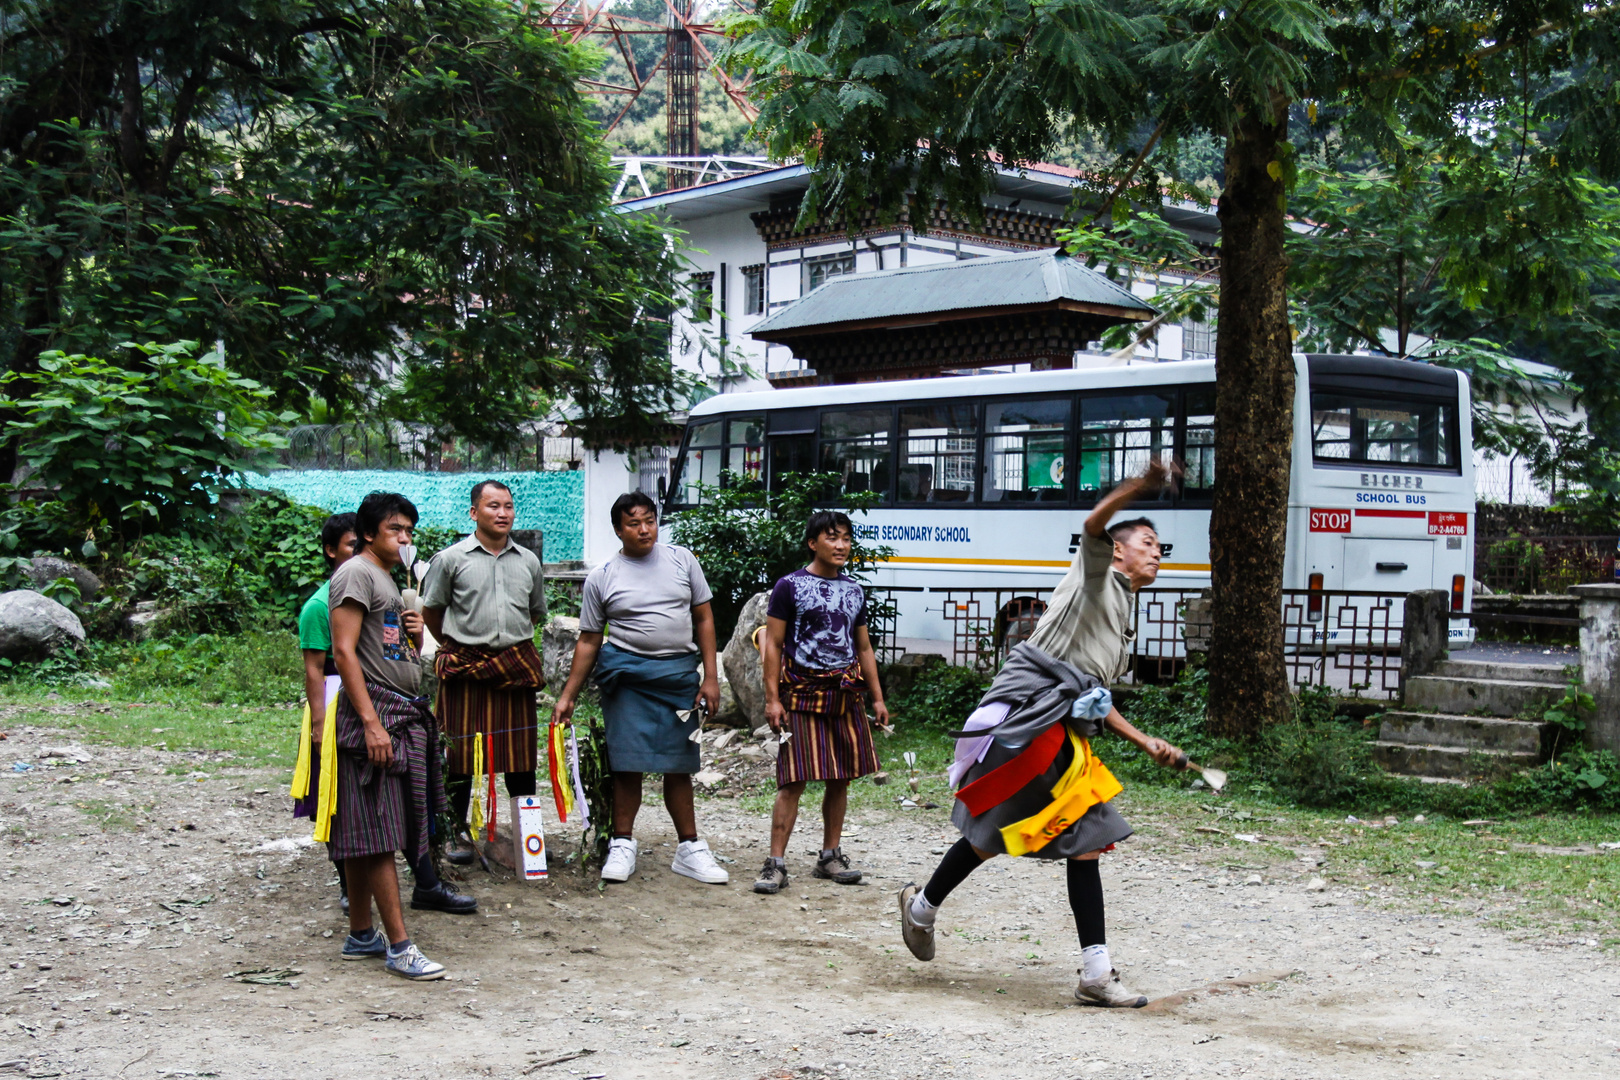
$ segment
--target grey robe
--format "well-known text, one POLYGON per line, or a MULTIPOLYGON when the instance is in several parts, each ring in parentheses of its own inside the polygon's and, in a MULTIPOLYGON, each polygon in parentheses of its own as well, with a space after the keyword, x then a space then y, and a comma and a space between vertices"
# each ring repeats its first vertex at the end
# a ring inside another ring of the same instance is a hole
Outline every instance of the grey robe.
MULTIPOLYGON (((980 702, 980 707, 1002 701, 1012 706, 1004 722, 984 731, 952 733, 958 737, 993 735, 993 741, 983 760, 972 766, 962 780, 963 787, 1017 757, 1030 741, 1055 723, 1064 723, 1078 736, 1090 739, 1103 732, 1103 722, 1069 715, 1074 699, 1100 684, 1099 680, 1025 642, 1017 645, 980 702)), ((971 845, 983 851, 1006 853, 1000 829, 1033 815, 1052 803, 1052 788, 1073 763, 1074 749, 1067 739, 1048 769, 1003 803, 975 817, 960 800, 955 803, 951 819, 971 845)), ((1067 859, 1117 843, 1132 835, 1132 827, 1110 803, 1100 803, 1037 852, 1026 853, 1028 858, 1067 859)))

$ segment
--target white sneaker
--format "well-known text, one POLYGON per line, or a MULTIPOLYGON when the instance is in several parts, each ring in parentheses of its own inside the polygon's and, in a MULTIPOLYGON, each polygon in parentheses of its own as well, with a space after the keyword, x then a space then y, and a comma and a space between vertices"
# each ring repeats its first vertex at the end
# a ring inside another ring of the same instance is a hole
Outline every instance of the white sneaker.
POLYGON ((635 872, 637 863, 637 842, 633 839, 614 838, 610 842, 609 849, 600 874, 602 880, 615 883, 627 881, 635 872))
POLYGON ((1116 970, 1111 970, 1107 976, 1097 980, 1085 980, 1083 969, 1078 973, 1083 976, 1075 991, 1075 998, 1083 1005, 1117 1008, 1142 1008, 1150 1001, 1146 996, 1135 993, 1124 988, 1116 970))
POLYGON ((730 874, 717 863, 706 841, 698 839, 679 843, 672 865, 674 872, 707 884, 728 884, 730 874))

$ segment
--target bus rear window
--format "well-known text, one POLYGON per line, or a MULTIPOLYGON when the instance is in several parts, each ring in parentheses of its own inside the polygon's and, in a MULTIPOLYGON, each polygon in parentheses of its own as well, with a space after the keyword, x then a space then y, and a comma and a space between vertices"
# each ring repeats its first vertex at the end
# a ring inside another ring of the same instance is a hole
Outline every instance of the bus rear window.
POLYGON ((1455 401, 1414 398, 1399 399, 1346 391, 1312 391, 1312 422, 1313 456, 1316 461, 1330 463, 1391 465, 1397 464, 1458 469, 1457 408, 1455 401))

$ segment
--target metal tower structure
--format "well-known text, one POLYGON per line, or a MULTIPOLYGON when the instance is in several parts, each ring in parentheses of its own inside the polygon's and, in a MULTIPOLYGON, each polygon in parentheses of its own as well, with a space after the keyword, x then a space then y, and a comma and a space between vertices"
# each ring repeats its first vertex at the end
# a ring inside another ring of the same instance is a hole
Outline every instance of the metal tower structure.
MULTIPOLYGON (((661 24, 615 14, 606 0, 549 0, 536 7, 542 25, 574 41, 589 35, 616 50, 624 61, 630 84, 624 85, 595 80, 583 80, 585 94, 625 99, 604 130, 612 131, 662 70, 665 76, 667 120, 667 157, 693 160, 701 157, 698 116, 700 81, 705 74, 716 82, 740 113, 752 123, 758 111, 746 98, 751 78, 733 79, 719 67, 703 39, 723 36, 716 24, 700 21, 693 0, 665 0, 666 11, 661 24), (664 49, 645 77, 639 74, 631 44, 635 38, 662 37, 664 49)), ((670 169, 685 168, 671 163, 670 169)))

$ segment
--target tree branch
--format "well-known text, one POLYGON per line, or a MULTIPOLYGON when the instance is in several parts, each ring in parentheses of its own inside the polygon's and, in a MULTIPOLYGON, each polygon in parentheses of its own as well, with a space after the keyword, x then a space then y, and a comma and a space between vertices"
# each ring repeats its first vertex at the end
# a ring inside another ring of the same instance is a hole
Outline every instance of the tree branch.
POLYGON ((1092 218, 1091 223, 1095 224, 1110 211, 1114 202, 1122 195, 1140 168, 1159 141, 1168 124, 1168 118, 1161 120, 1125 174, 1105 200, 1096 215, 1092 218))

